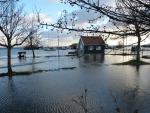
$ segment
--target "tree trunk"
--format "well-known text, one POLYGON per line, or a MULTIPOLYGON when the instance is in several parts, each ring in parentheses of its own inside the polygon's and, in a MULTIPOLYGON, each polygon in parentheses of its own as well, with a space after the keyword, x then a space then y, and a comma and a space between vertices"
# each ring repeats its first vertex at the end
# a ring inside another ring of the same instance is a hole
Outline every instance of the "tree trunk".
POLYGON ((138 63, 140 60, 140 46, 141 38, 139 34, 138 37, 138 41, 137 50, 137 54, 136 59, 138 63))
POLYGON ((8 47, 7 50, 7 62, 8 72, 8 76, 10 76, 10 78, 13 74, 11 63, 11 47, 8 47))
POLYGON ((138 39, 138 44, 136 50, 137 48, 136 52, 137 50, 136 61, 139 62, 140 60, 140 52, 141 40, 141 36, 139 30, 139 26, 137 25, 135 26, 136 30, 136 34, 138 39))
POLYGON ((31 48, 32 50, 33 58, 35 58, 35 54, 33 46, 31 48))
POLYGON ((30 37, 30 44, 32 52, 33 58, 35 58, 35 54, 33 46, 33 42, 32 44, 33 41, 33 37, 30 37))

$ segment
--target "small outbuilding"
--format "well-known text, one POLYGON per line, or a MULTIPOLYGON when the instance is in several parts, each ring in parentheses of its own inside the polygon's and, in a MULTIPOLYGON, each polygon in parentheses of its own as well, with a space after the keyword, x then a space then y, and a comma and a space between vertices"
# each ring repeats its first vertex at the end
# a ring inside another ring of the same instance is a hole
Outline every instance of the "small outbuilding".
POLYGON ((105 50, 105 43, 102 37, 100 36, 81 36, 80 40, 79 41, 77 51, 78 51, 78 55, 89 54, 104 54, 105 50))
POLYGON ((26 56, 26 52, 22 51, 23 52, 18 52, 18 57, 19 59, 27 57, 26 56))

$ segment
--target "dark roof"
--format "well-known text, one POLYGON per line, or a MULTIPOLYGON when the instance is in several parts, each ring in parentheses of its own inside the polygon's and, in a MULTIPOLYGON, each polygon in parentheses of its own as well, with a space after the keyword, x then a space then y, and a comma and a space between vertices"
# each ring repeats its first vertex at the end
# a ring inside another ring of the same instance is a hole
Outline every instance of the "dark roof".
POLYGON ((105 44, 105 43, 101 36, 81 36, 81 38, 84 44, 87 45, 98 45, 105 44))

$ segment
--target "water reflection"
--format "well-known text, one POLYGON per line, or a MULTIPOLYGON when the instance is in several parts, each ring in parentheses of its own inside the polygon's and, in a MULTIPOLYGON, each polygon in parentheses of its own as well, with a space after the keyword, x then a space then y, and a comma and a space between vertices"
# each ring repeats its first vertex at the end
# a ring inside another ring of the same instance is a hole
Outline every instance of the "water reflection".
POLYGON ((140 65, 135 66, 136 68, 137 75, 139 75, 140 65))
POLYGON ((143 99, 142 101, 140 97, 139 99, 140 91, 141 93, 140 78, 140 66, 136 66, 134 67, 133 65, 132 70, 133 70, 135 74, 130 75, 128 76, 133 76, 132 79, 129 79, 126 84, 126 87, 122 90, 121 95, 122 95, 121 99, 120 103, 121 101, 120 105, 124 105, 122 106, 124 111, 124 112, 131 113, 139 113, 139 111, 143 110, 144 106, 144 104, 143 99))
POLYGON ((32 72, 36 70, 36 69, 35 65, 36 61, 34 57, 32 60, 32 63, 31 68, 32 72))
POLYGON ((15 83, 13 79, 13 77, 8 77, 8 88, 9 92, 15 92, 16 88, 15 83))
POLYGON ((94 62, 99 63, 103 63, 104 61, 104 54, 88 54, 83 56, 80 58, 80 60, 81 62, 86 63, 93 63, 94 62))
MULTIPOLYGON (((0 113, 61 113, 78 113, 79 106, 75 107, 76 105, 72 102, 72 98, 78 96, 82 93, 81 89, 87 88, 89 92, 88 96, 90 108, 92 106, 93 110, 96 110, 102 106, 107 113, 114 113, 116 108, 109 91, 110 88, 116 97, 117 97, 118 107, 122 108, 124 112, 128 113, 132 113, 139 110, 142 113, 149 113, 150 109, 149 107, 150 93, 150 85, 149 66, 123 66, 107 65, 103 65, 103 63, 107 63, 109 58, 112 61, 107 64, 110 64, 119 60, 122 61, 122 56, 113 56, 93 55, 85 55, 79 59, 75 58, 73 59, 69 57, 60 57, 60 59, 53 57, 48 59, 44 58, 49 62, 40 63, 36 63, 42 61, 39 59, 22 59, 20 62, 23 64, 27 62, 31 63, 33 65, 26 65, 27 70, 32 70, 50 68, 56 68, 58 63, 60 67, 64 66, 67 67, 71 66, 75 66, 78 68, 71 70, 66 70, 52 71, 44 73, 36 73, 30 76, 16 76, 10 79, 6 77, 0 79, 0 113), (84 67, 79 65, 86 65, 84 67)), ((94 111, 90 113, 100 113, 94 111)), ((26 66, 22 66, 21 69, 24 67, 26 66)), ((20 67, 18 70, 20 71, 20 67)))
POLYGON ((26 63, 27 60, 26 57, 22 57, 24 58, 18 58, 18 62, 21 64, 26 63))

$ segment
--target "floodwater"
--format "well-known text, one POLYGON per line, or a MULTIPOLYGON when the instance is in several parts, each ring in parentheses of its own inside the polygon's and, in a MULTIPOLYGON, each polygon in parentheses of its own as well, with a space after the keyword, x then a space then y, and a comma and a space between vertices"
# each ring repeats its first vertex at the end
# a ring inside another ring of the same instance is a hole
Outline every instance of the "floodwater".
MULTIPOLYGON (((138 67, 132 66, 121 66, 111 65, 114 63, 126 61, 132 58, 131 56, 105 55, 107 56, 95 55, 89 55, 79 58, 72 56, 63 56, 69 51, 60 51, 61 57, 56 57, 57 51, 52 52, 52 51, 47 52, 40 50, 35 53, 40 53, 37 58, 33 60, 30 56, 31 52, 26 59, 18 60, 20 59, 15 58, 15 53, 14 51, 13 66, 13 70, 17 71, 38 70, 40 69, 49 70, 48 72, 36 73, 31 75, 15 76, 11 78, 5 77, 0 77, 0 113, 79 113, 83 113, 81 106, 74 102, 73 100, 82 95, 85 89, 87 89, 87 108, 90 113, 116 113, 116 108, 120 108, 125 113, 133 113, 136 109, 140 113, 150 113, 150 74, 150 66, 146 65, 138 67), (76 67, 74 68, 68 68, 70 67, 76 67)), ((0 60, 0 72, 6 72, 6 57, 1 55, 0 60)))

